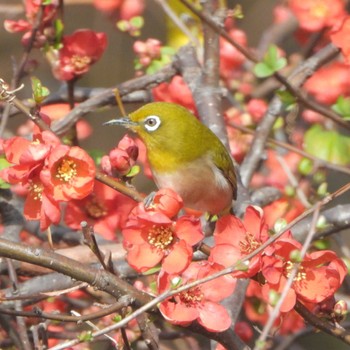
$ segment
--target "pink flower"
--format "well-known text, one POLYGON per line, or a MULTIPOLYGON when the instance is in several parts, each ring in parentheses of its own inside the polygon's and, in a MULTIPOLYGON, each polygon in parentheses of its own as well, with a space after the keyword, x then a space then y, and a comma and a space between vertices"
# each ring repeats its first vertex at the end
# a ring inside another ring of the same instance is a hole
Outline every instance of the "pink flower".
MULTIPOLYGON (((235 286, 235 279, 231 276, 225 275, 208 282, 201 284, 186 291, 175 295, 161 303, 159 307, 160 311, 167 321, 177 325, 186 326, 196 321, 209 331, 214 332, 221 332, 229 328, 231 324, 231 319, 225 308, 219 302, 233 293, 235 286)), ((172 285, 181 281, 181 285, 192 282, 211 275, 223 269, 220 265, 210 263, 206 261, 194 262, 179 276, 166 274, 164 271, 160 273, 158 280, 158 290, 160 294, 172 288, 172 285)))
MULTIPOLYGON (((232 215, 226 215, 218 220, 214 233, 215 245, 211 250, 209 261, 217 263, 226 267, 231 266, 245 256, 252 252, 268 239, 268 228, 264 221, 263 215, 261 211, 250 205, 246 210, 246 211, 243 221, 232 215)), ((258 254, 251 259, 245 271, 235 271, 234 274, 237 277, 250 277, 255 275, 260 270, 261 264, 261 254, 258 254)))
POLYGON ((106 48, 107 42, 107 38, 105 33, 99 33, 86 29, 78 30, 71 35, 64 36, 62 41, 63 47, 59 51, 59 59, 51 58, 51 63, 53 67, 53 72, 56 78, 60 80, 71 80, 80 76, 88 71, 92 65, 100 59, 106 48))
MULTIPOLYGON (((282 305, 281 312, 289 312, 294 306, 297 298, 304 302, 319 303, 334 295, 336 291, 340 286, 347 272, 344 262, 332 251, 325 250, 310 253, 305 256, 299 267, 297 274, 289 291, 287 297, 282 305)), ((266 284, 263 287, 263 293, 268 297, 270 290, 281 293, 286 282, 295 264, 292 258, 294 252, 301 250, 301 244, 291 238, 282 238, 278 240, 266 250, 262 260, 263 265, 262 269, 262 273, 266 280, 266 284)))
MULTIPOLYGON (((174 216, 174 205, 173 200, 161 200, 158 195, 157 203, 149 208, 145 208, 143 203, 140 203, 130 214, 127 222, 122 232, 124 239, 123 243, 128 253, 127 256, 128 263, 137 271, 144 272, 161 263, 163 269, 168 273, 179 273, 186 269, 192 259, 193 250, 192 246, 198 243, 203 239, 203 234, 201 230, 199 219, 189 216, 182 216, 178 220, 174 221, 166 214, 174 216), (162 207, 166 202, 170 203, 172 209, 166 210, 162 207), (161 208, 159 211, 158 206, 161 208)), ((181 208, 181 205, 175 205, 176 208, 181 208)), ((176 195, 172 197, 176 199, 176 195)))

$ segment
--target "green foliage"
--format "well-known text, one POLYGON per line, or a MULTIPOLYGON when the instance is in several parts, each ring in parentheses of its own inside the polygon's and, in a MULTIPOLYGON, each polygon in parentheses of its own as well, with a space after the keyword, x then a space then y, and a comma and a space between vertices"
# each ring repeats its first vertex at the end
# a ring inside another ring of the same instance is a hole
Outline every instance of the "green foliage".
POLYGON ((332 107, 333 110, 340 115, 346 120, 350 120, 350 98, 346 98, 342 96, 340 96, 332 107))
POLYGON ((313 247, 314 247, 319 250, 326 250, 331 248, 331 244, 329 240, 327 239, 321 239, 312 242, 313 247))
POLYGON ((93 340, 93 338, 92 331, 90 330, 86 331, 85 331, 78 335, 77 338, 81 341, 85 342, 89 342, 93 340))
POLYGON ((262 62, 257 63, 254 68, 254 72, 256 76, 260 78, 264 78, 268 77, 272 75, 279 70, 285 67, 287 63, 287 59, 283 57, 279 57, 278 50, 278 49, 275 45, 271 45, 268 49, 268 50, 263 59, 262 62))
MULTIPOLYGON (((146 69, 146 74, 153 74, 155 73, 171 62, 173 56, 175 55, 176 51, 172 47, 168 46, 164 46, 162 47, 161 48, 161 57, 158 59, 154 59, 146 69)), ((140 61, 136 60, 135 67, 136 71, 137 70, 144 68, 139 62, 140 61)))
POLYGON ((304 149, 309 153, 319 158, 330 162, 336 164, 342 165, 346 165, 350 163, 350 138, 346 136, 342 135, 338 132, 334 130, 325 130, 322 126, 318 125, 314 125, 305 133, 304 144, 304 149))
POLYGON ((58 19, 54 21, 55 31, 55 48, 57 48, 59 47, 62 40, 63 35, 64 31, 64 26, 63 22, 59 19, 58 19))
POLYGON ((137 16, 133 17, 129 20, 120 20, 116 23, 116 27, 122 32, 126 32, 132 36, 132 37, 136 37, 140 36, 142 27, 144 26, 144 18, 141 16, 137 16))
POLYGON ((295 263, 299 263, 303 261, 302 260, 301 251, 297 249, 296 249, 292 251, 291 250, 290 257, 290 261, 295 263))
POLYGON ((303 158, 299 163, 298 165, 298 169, 299 173, 305 176, 310 175, 313 169, 313 161, 307 158, 303 158))
POLYGON ((136 165, 134 165, 129 171, 126 175, 126 177, 131 178, 135 176, 140 173, 140 166, 136 165))
POLYGON ((282 232, 280 231, 284 230, 287 225, 287 221, 285 220, 286 219, 281 218, 277 219, 274 225, 274 231, 277 233, 282 232))
POLYGON ((31 77, 32 88, 33 92, 33 98, 36 104, 41 104, 45 98, 49 95, 50 92, 48 88, 42 85, 40 80, 39 79, 35 77, 31 77))
POLYGON ((171 282, 171 289, 175 289, 181 286, 181 285, 183 281, 180 277, 176 277, 172 278, 170 282, 171 282))
POLYGON ((293 109, 295 107, 296 101, 295 97, 288 91, 286 90, 280 90, 276 92, 282 102, 285 107, 286 110, 289 111, 293 109))
POLYGON ((105 153, 101 150, 97 149, 92 149, 94 150, 90 150, 88 153, 91 157, 94 160, 95 164, 99 166, 101 164, 101 160, 105 153))
MULTIPOLYGON (((0 170, 4 169, 10 166, 10 163, 3 157, 1 157, 0 160, 0 170)), ((0 179, 0 188, 2 189, 6 189, 10 188, 10 185, 1 178, 0 179)))

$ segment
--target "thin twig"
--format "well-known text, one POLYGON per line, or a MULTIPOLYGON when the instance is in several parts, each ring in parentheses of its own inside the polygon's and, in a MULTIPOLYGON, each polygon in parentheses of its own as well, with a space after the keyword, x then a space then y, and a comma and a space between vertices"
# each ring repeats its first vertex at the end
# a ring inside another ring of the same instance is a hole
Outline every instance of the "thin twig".
MULTIPOLYGON (((256 342, 256 344, 263 344, 265 343, 271 329, 280 313, 280 310, 289 292, 292 287, 295 278, 301 265, 302 260, 303 260, 310 245, 312 241, 313 236, 316 231, 316 226, 321 206, 318 202, 314 209, 311 228, 300 252, 300 262, 295 263, 291 270, 286 283, 283 288, 279 299, 276 304, 265 325, 261 334, 256 342)), ((254 350, 258 350, 260 347, 256 345, 254 350)))

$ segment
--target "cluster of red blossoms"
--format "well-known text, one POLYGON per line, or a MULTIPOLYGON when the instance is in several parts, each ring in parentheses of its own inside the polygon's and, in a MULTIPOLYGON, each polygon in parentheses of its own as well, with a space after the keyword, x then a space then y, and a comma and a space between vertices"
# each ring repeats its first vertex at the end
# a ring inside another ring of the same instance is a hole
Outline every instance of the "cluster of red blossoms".
POLYGON ((61 215, 59 204, 61 202, 67 202, 73 199, 82 199, 91 193, 94 187, 95 167, 93 159, 82 149, 78 147, 71 147, 61 144, 60 140, 50 131, 42 131, 42 132, 35 130, 32 141, 19 137, 13 137, 2 142, 3 151, 8 162, 13 165, 2 170, 0 176, 6 181, 11 184, 17 184, 23 186, 27 192, 24 210, 25 217, 30 220, 40 220, 40 226, 42 230, 47 229, 51 223, 56 224, 60 221, 61 215))
POLYGON ((97 33, 91 30, 85 29, 76 30, 72 35, 62 35, 57 29, 57 14, 59 5, 59 1, 51 1, 45 6, 41 0, 25 0, 27 20, 20 20, 16 21, 10 20, 5 20, 4 25, 7 31, 13 33, 24 32, 22 39, 22 44, 26 47, 31 40, 34 24, 40 11, 43 7, 43 17, 40 27, 36 30, 34 40, 34 46, 37 48, 44 48, 46 56, 52 68, 52 72, 57 79, 65 81, 76 79, 89 70, 92 65, 100 59, 106 48, 107 44, 107 37, 105 33, 97 33))
MULTIPOLYGON (((212 248, 208 261, 192 262, 193 247, 204 238, 198 219, 188 215, 175 219, 182 207, 181 198, 171 191, 163 189, 156 193, 153 204, 148 208, 142 203, 133 209, 122 232, 124 238, 123 243, 127 251, 127 262, 139 272, 144 272, 158 266, 161 270, 158 277, 158 291, 161 293, 173 287, 206 277, 234 264, 238 264, 236 271, 231 274, 200 285, 178 294, 162 303, 160 309, 165 318, 172 323, 185 326, 196 320, 210 331, 222 331, 230 327, 230 317, 219 302, 233 292, 236 278, 252 278, 261 282, 254 285, 254 292, 265 305, 274 305, 276 299, 271 296, 280 295, 295 264, 300 263, 296 276, 281 309, 281 317, 285 318, 298 300, 308 306, 322 303, 331 298, 340 286, 346 274, 345 263, 331 250, 315 251, 306 255, 301 262, 298 258, 302 245, 293 238, 290 231, 286 232, 272 244, 249 260, 246 264, 239 264, 243 258, 257 249, 269 238, 269 228, 260 209, 252 206, 248 206, 243 221, 232 215, 226 215, 217 221, 214 233, 215 244, 212 248)), ((248 293, 252 293, 251 288, 248 293)))

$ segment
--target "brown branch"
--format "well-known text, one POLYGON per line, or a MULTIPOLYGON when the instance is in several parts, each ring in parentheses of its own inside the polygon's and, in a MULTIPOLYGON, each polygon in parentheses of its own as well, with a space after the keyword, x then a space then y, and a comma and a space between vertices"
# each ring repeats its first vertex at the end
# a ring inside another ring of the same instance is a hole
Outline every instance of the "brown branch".
POLYGON ((21 311, 0 307, 0 314, 19 316, 24 317, 39 318, 64 322, 82 322, 94 320, 111 314, 116 312, 132 303, 132 299, 126 296, 125 298, 120 298, 118 302, 115 303, 110 306, 97 311, 92 313, 79 316, 66 315, 62 314, 52 313, 45 312, 38 308, 34 308, 34 311, 21 311))
POLYGON ((115 276, 104 270, 98 270, 74 260, 53 252, 37 247, 29 247, 23 244, 11 242, 0 238, 0 256, 11 258, 15 260, 23 261, 48 268, 66 275, 80 281, 86 282, 92 286, 104 291, 118 299, 124 295, 128 295, 135 300, 136 305, 143 305, 153 299, 145 293, 139 291, 123 280, 115 276))
POLYGON ((142 202, 145 197, 145 196, 139 193, 136 189, 125 184, 124 182, 116 180, 116 179, 109 176, 97 170, 96 173, 95 178, 99 181, 121 193, 129 197, 137 202, 142 202))
POLYGON ((88 113, 93 111, 102 106, 115 105, 115 97, 114 92, 117 88, 121 97, 134 91, 138 91, 144 89, 154 86, 168 80, 174 76, 177 72, 174 63, 162 69, 155 74, 142 76, 122 83, 112 88, 104 90, 99 94, 79 104, 68 113, 65 118, 55 122, 52 126, 52 131, 59 135, 62 135, 69 131, 70 127, 76 123, 78 119, 88 113))
POLYGON ((344 329, 336 326, 320 318, 313 314, 301 303, 297 301, 294 309, 308 322, 316 328, 340 340, 349 345, 350 345, 350 333, 344 329))
MULTIPOLYGON (((259 163, 269 135, 276 120, 283 110, 283 105, 279 98, 276 95, 272 100, 266 113, 263 119, 257 128, 257 137, 255 137, 249 151, 240 168, 243 184, 248 185, 259 163)), ((332 45, 328 45, 322 49, 313 56, 305 61, 292 72, 287 81, 293 82, 293 88, 295 89, 299 86, 318 68, 333 58, 337 53, 337 49, 332 45)))

